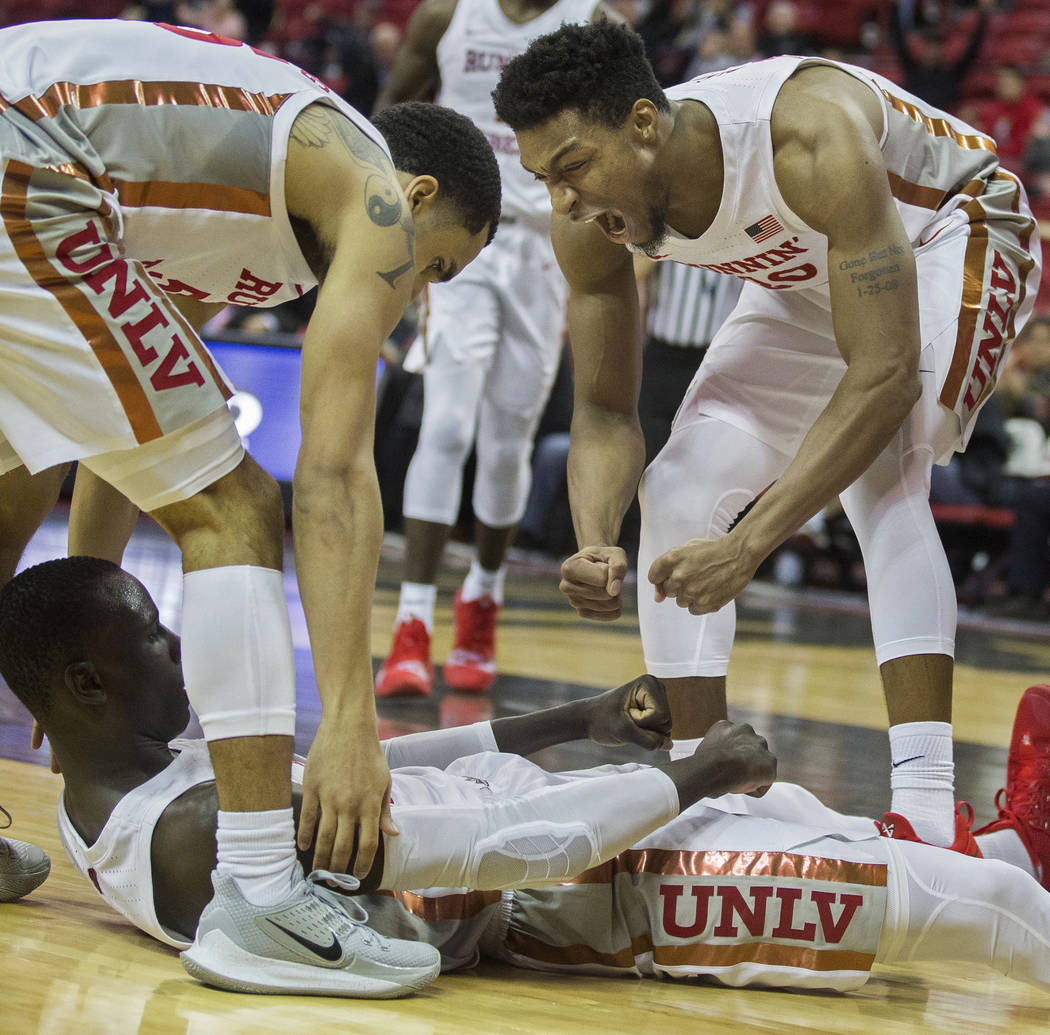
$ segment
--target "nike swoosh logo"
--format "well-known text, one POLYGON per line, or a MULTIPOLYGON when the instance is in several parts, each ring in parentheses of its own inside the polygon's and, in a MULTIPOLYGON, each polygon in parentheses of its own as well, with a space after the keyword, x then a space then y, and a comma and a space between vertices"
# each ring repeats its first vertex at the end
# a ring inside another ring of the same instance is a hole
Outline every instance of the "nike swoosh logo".
POLYGON ((917 755, 895 762, 891 762, 891 768, 895 768, 899 766, 908 762, 917 760, 926 757, 923 755, 917 755))
POLYGON ((318 957, 329 962, 336 962, 342 957, 343 953, 341 945, 336 937, 332 934, 332 942, 328 945, 321 945, 295 932, 268 918, 267 922, 271 924, 318 957))

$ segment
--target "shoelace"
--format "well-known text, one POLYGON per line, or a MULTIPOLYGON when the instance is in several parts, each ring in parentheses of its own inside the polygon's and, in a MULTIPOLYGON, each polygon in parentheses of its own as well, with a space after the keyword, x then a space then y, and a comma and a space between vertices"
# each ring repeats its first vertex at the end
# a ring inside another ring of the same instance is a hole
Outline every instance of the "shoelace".
POLYGON ((460 632, 464 635, 461 641, 457 636, 456 647, 481 655, 487 654, 491 649, 496 623, 497 608, 494 603, 487 605, 478 600, 466 602, 461 606, 470 607, 472 613, 468 626, 460 632))
POLYGON ((2 813, 6 821, 0 829, 8 829, 12 825, 13 821, 11 814, 2 806, 0 806, 0 813, 2 813))
POLYGON ((351 874, 338 874, 325 870, 319 869, 311 872, 306 879, 312 886, 311 892, 330 906, 338 910, 352 926, 361 927, 366 943, 376 945, 377 939, 374 931, 367 927, 368 913, 359 903, 347 894, 357 891, 360 887, 360 881, 351 874), (329 885, 336 885, 337 890, 329 885))
POLYGON ((1050 786, 1050 766, 1045 759, 1027 761, 1023 764, 1008 788, 1002 789, 997 793, 995 802, 1001 813, 1008 811, 1000 803, 1001 797, 1010 799, 1012 807, 1009 811, 1013 814, 1025 811, 1029 825, 1037 829, 1050 830, 1050 795, 1045 790, 1040 796, 1035 788, 1050 786))
POLYGON ((425 657, 427 652, 428 634, 422 621, 415 619, 401 624, 398 633, 395 654, 408 654, 414 657, 425 657))

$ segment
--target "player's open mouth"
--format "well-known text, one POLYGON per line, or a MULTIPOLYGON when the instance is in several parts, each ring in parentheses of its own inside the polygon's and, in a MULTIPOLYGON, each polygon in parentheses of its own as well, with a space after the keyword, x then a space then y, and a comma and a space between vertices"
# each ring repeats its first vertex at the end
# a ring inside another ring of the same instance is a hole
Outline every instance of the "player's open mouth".
POLYGON ((620 216, 611 212, 601 212, 594 219, 602 231, 612 242, 619 244, 626 244, 628 237, 628 232, 625 220, 620 216))

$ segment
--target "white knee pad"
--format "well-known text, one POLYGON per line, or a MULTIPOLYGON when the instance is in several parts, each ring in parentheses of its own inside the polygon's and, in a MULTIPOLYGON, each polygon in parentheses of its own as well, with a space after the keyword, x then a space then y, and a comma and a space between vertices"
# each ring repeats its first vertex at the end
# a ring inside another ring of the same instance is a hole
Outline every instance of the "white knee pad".
POLYGON ((513 412, 498 408, 486 399, 481 407, 477 440, 477 462, 472 503, 476 516, 491 528, 504 528, 517 524, 524 512, 531 482, 530 459, 534 435, 541 415, 524 418, 513 412))
POLYGON ((210 741, 238 737, 272 735, 295 735, 295 692, 293 646, 284 593, 282 572, 257 566, 239 565, 193 571, 184 576, 183 620, 181 633, 183 670, 189 699, 197 712, 206 738, 210 741))
POLYGON ((424 369, 424 406, 418 442, 407 472, 404 488, 403 514, 407 517, 449 525, 454 524, 459 507, 463 467, 475 438, 477 415, 484 379, 484 370, 452 362, 446 359, 424 369))
POLYGON ((735 608, 732 602, 715 614, 694 616, 671 600, 656 604, 648 577, 649 566, 659 555, 691 538, 715 538, 725 534, 739 513, 780 475, 791 459, 742 431, 717 419, 702 417, 674 429, 669 440, 644 473, 639 490, 642 518, 638 566, 638 597, 639 619, 647 672, 659 677, 723 676, 727 671, 735 630, 735 608))
POLYGON ((876 660, 880 664, 899 657, 931 653, 953 656, 957 613, 955 589, 947 559, 928 502, 932 446, 910 445, 904 428, 864 474, 840 496, 864 556, 876 660))

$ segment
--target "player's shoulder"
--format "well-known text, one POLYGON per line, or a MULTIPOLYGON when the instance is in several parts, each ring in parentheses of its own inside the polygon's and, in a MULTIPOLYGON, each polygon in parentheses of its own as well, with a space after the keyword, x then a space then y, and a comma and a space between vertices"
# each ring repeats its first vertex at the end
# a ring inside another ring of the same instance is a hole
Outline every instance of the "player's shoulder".
POLYGON ((340 211, 360 198, 364 184, 370 182, 375 186, 386 180, 391 190, 397 186, 396 173, 388 152, 377 140, 378 130, 370 132, 340 108, 324 103, 313 103, 298 114, 290 130, 285 181, 286 204, 290 215, 316 226, 329 225, 340 211))
POLYGON ((407 29, 408 33, 416 43, 429 42, 435 46, 447 30, 457 9, 460 0, 423 0, 412 13, 407 29))
POLYGON ((881 109, 872 89, 844 68, 822 62, 801 64, 781 85, 771 115, 771 128, 774 134, 789 135, 815 143, 828 142, 842 131, 861 129, 866 125, 874 131, 881 122, 881 109))

